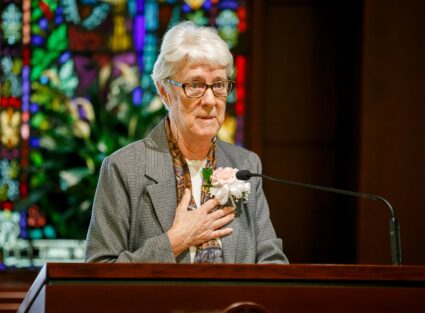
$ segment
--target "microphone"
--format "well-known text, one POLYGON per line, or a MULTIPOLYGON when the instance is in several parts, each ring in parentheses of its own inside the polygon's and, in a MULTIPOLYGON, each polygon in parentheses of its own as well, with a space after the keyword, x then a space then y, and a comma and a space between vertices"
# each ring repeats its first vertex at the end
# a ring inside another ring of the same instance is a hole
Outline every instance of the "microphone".
POLYGON ((262 177, 275 182, 290 185, 311 189, 350 196, 372 200, 384 202, 389 209, 391 214, 390 225, 391 256, 392 260, 392 264, 397 265, 401 265, 401 255, 400 232, 400 228, 396 212, 388 200, 381 196, 373 194, 356 192, 352 191, 339 189, 328 187, 297 182, 281 179, 277 179, 269 176, 256 173, 252 173, 247 170, 239 170, 236 174, 236 178, 244 181, 248 180, 252 177, 262 177))

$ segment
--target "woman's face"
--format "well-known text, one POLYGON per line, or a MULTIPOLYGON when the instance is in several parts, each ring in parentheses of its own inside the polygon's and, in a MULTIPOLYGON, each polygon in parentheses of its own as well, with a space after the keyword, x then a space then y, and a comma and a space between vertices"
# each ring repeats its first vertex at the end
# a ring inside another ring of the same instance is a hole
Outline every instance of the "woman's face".
MULTIPOLYGON (((191 140, 210 140, 216 135, 223 123, 225 117, 226 97, 215 97, 211 88, 208 88, 203 96, 199 98, 190 98, 185 95, 183 88, 167 83, 169 85, 168 92, 164 99, 167 103, 172 117, 179 131, 187 143, 191 140)), ((175 75, 170 79, 183 83, 198 81, 210 85, 218 81, 223 81, 227 80, 226 68, 203 64, 190 64, 185 66, 175 75)))

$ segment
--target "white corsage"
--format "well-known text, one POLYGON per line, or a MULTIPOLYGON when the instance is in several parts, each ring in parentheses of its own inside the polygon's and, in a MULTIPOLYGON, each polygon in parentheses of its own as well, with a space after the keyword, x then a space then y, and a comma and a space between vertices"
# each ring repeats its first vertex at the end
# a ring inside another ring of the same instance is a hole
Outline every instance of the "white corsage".
POLYGON ((203 169, 202 173, 204 180, 204 187, 207 188, 207 191, 218 200, 221 205, 224 205, 230 201, 232 206, 236 208, 236 203, 240 200, 247 201, 250 190, 250 183, 236 179, 236 174, 239 169, 227 167, 223 168, 220 167, 213 171, 208 168, 203 169))

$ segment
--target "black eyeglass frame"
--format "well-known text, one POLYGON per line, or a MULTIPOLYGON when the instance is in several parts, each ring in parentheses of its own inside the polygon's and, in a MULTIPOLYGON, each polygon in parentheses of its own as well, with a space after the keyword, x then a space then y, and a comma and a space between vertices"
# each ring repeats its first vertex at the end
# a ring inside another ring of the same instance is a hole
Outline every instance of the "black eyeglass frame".
POLYGON ((170 79, 165 79, 165 81, 178 87, 181 87, 183 90, 185 95, 189 98, 200 98, 204 96, 208 88, 212 88, 211 89, 215 97, 227 97, 232 91, 234 86, 234 82, 230 80, 220 81, 215 82, 212 84, 208 84, 198 81, 194 81, 183 83, 170 79), (205 88, 202 94, 198 96, 189 96, 186 92, 186 85, 190 84, 196 82, 205 85, 205 88), (223 82, 230 83, 230 89, 229 87, 226 95, 216 95, 213 86, 218 83, 225 83, 223 82))

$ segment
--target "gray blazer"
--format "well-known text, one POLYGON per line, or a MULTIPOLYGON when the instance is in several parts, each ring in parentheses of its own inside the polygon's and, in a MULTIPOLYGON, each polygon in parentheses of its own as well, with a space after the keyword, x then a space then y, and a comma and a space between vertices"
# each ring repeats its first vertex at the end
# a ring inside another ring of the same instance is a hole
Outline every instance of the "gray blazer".
MULTIPOLYGON (((121 149, 104 159, 94 200, 92 215, 86 242, 86 262, 135 262, 158 263, 190 263, 190 254, 188 249, 176 258, 173 255, 170 243, 166 233, 171 227, 177 205, 176 192, 176 181, 164 127, 164 120, 152 130, 147 138, 133 143, 121 149)), ((289 263, 282 250, 282 241, 277 238, 269 216, 269 209, 262 188, 261 178, 251 178, 251 191, 247 204, 239 202, 236 217, 228 226, 234 229, 232 234, 221 238, 225 263, 289 263)), ((217 166, 247 169, 254 172, 261 172, 261 164, 257 155, 245 149, 217 140, 217 166)))

